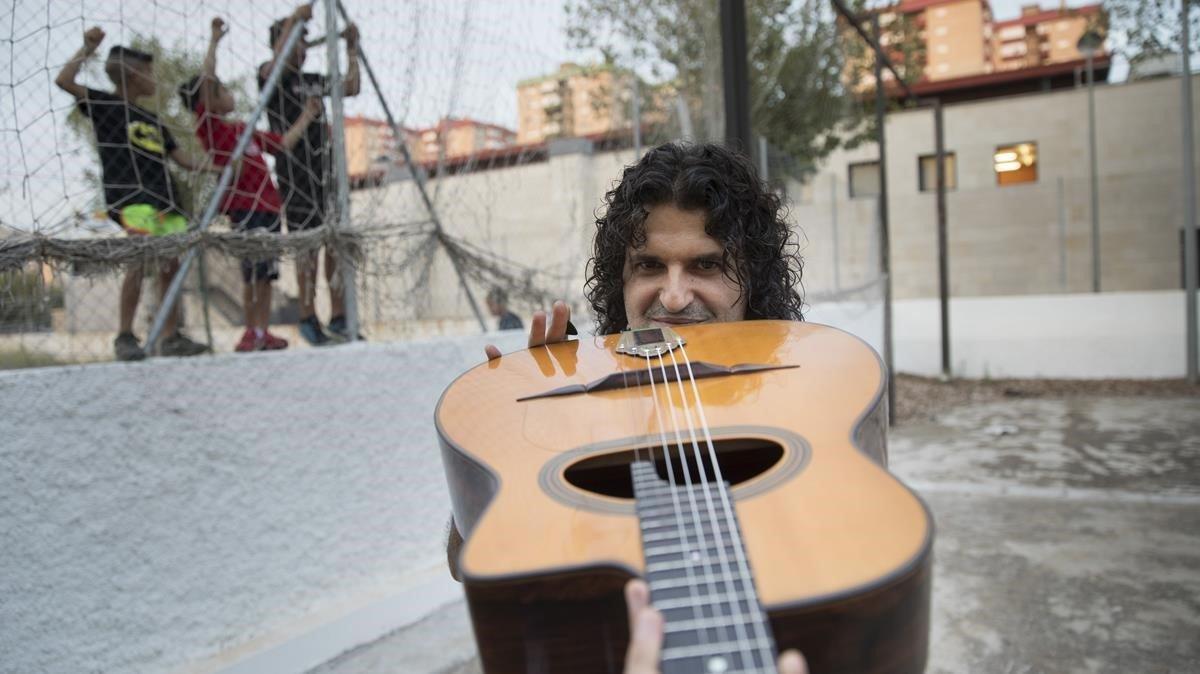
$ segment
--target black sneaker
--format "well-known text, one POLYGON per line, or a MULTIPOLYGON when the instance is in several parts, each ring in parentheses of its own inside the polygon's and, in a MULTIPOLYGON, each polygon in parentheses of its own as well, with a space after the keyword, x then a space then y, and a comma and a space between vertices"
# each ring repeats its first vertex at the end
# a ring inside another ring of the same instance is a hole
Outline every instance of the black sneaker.
POLYGON ((300 320, 298 325, 299 333, 310 345, 318 347, 327 345, 330 341, 329 336, 325 334, 317 317, 314 315, 300 320))
MULTIPOLYGON (((346 342, 350 341, 350 335, 346 318, 342 315, 332 317, 327 327, 330 333, 342 342, 346 342)), ((361 333, 356 336, 357 341, 366 341, 361 333)))
POLYGON ((160 351, 163 356, 193 356, 202 354, 208 352, 209 348, 207 345, 195 342, 180 332, 176 333, 163 339, 160 347, 160 351))
POLYGON ((136 337, 131 333, 119 333, 114 340, 114 348, 116 360, 125 361, 138 361, 143 360, 146 356, 145 352, 136 337))

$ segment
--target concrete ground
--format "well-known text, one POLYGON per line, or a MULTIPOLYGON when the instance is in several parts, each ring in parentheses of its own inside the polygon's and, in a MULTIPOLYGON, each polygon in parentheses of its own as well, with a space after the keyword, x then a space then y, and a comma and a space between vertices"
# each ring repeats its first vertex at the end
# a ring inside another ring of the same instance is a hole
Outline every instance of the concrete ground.
MULTIPOLYGON (((935 571, 929 673, 1200 673, 1200 399, 1075 398, 1062 400, 1030 399, 973 404, 952 409, 929 421, 895 428, 891 437, 891 468, 926 499, 936 518, 935 571)), ((381 674, 385 672, 428 672, 472 674, 479 672, 465 606, 457 601, 416 624, 346 654, 314 670, 312 674, 381 674)))

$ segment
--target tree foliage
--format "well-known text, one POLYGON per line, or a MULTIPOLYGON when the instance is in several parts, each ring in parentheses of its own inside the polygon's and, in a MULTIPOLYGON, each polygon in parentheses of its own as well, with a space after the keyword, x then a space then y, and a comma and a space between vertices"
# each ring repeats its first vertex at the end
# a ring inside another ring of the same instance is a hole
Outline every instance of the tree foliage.
MULTIPOLYGON (((794 175, 806 172, 840 146, 857 144, 871 128, 860 90, 853 86, 871 66, 871 57, 860 39, 836 20, 826 0, 750 0, 747 4, 747 35, 753 132, 769 141, 774 173, 781 168, 794 175)), ((724 137, 719 18, 719 3, 708 0, 567 0, 568 36, 574 48, 598 51, 605 60, 649 75, 660 88, 671 88, 683 100, 692 116, 703 120, 703 135, 708 138, 724 137)), ((893 51, 900 56, 914 79, 920 75, 920 51, 915 27, 902 22, 893 51)), ((658 96, 659 106, 671 97, 658 96)))
MULTIPOLYGON (((1181 7, 1179 0, 1108 0, 1103 4, 1107 16, 1100 19, 1094 27, 1110 37, 1110 49, 1123 56, 1134 66, 1148 59, 1181 53, 1182 39, 1181 7)), ((1200 32, 1200 14, 1194 6, 1189 8, 1189 29, 1194 42, 1200 32)))

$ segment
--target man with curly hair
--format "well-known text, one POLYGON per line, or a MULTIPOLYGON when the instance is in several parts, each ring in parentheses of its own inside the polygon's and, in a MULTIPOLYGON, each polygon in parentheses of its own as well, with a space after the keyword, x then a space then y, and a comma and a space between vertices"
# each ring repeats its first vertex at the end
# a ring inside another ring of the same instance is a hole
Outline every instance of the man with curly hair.
MULTIPOLYGON (((785 221, 782 200, 761 180, 747 156, 715 144, 666 143, 651 150, 636 164, 625 168, 619 183, 605 195, 603 213, 597 217, 593 256, 589 262, 586 296, 597 319, 597 334, 610 334, 634 328, 759 319, 802 320, 801 274, 802 263, 793 233, 785 221)), ((531 321, 529 347, 566 340, 571 309, 562 301, 555 303, 550 313, 535 312, 531 321)), ((498 348, 489 345, 485 350, 489 359, 501 356, 498 348)))
MULTIPOLYGON (((758 319, 802 320, 801 260, 795 238, 785 219, 782 200, 762 181, 746 156, 716 144, 667 143, 650 150, 637 164, 625 168, 619 183, 605 195, 603 213, 598 216, 585 293, 597 320, 596 334, 610 334, 630 329, 758 319)), ((632 579, 625 589, 632 633, 624 673, 657 672, 663 632, 662 617, 649 604, 645 582, 632 579)), ((533 313, 528 345, 532 347, 565 340, 569 331, 570 307, 560 300, 550 311, 533 313)), ((791 650, 781 654, 777 670, 783 674, 803 674, 807 670, 801 654, 791 650)), ((463 540, 451 518, 447 552, 451 574, 458 579, 458 554, 463 540)), ((502 356, 496 346, 484 347, 489 360, 502 356)))

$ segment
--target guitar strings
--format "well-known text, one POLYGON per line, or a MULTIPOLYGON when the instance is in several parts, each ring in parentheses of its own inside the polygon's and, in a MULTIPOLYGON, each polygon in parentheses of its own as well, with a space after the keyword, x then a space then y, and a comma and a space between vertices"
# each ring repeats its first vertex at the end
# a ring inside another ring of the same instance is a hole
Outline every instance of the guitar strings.
MULTIPOLYGON (((697 467, 703 487, 707 512, 717 549, 718 558, 729 592, 730 616, 736 636, 736 640, 744 665, 746 660, 755 661, 753 646, 746 632, 744 622, 740 619, 742 598, 736 583, 726 551, 725 539, 713 500, 696 433, 697 426, 693 417, 684 387, 678 361, 672 351, 671 356, 687 425, 691 430, 691 442, 697 467)), ((709 457, 713 467, 715 481, 719 493, 723 496, 726 492, 715 452, 711 451, 709 457)), ((741 543, 733 517, 726 517, 730 544, 740 550, 741 543)), ((700 403, 694 379, 692 384, 698 412, 700 403)), ((710 438, 706 421, 702 421, 705 437, 710 438)), ((741 585, 745 588, 747 575, 743 572, 741 585)), ((683 349, 683 341, 679 338, 678 347, 683 349)), ((746 597, 747 603, 754 603, 750 597, 746 597)))
MULTIPOLYGON (((683 436, 675 409, 664 359, 661 349, 658 354, 658 361, 663 380, 666 397, 680 462, 699 550, 690 551, 690 544, 685 546, 684 561, 689 574, 694 564, 705 559, 707 546, 703 534, 703 522, 697 503, 690 472, 683 436), (693 553, 699 558, 693 560, 693 553)), ((728 641, 728 626, 719 625, 720 604, 711 604, 714 622, 713 630, 718 632, 718 641, 728 641)), ((711 564, 703 564, 706 578, 705 584, 715 592, 709 596, 717 596, 723 591, 715 580, 711 564)), ((700 627, 700 633, 703 643, 708 644, 707 633, 710 628, 700 627)), ((697 464, 701 478, 703 478, 703 465, 697 464)), ((701 623, 708 617, 701 610, 701 623)), ((670 455, 664 457, 670 467, 670 455)), ((732 590, 736 592, 736 588, 729 586, 728 590, 732 590)))
MULTIPOLYGON (((723 511, 731 528, 731 534, 736 541, 735 554, 747 592, 746 600, 752 616, 759 645, 759 651, 763 666, 773 666, 774 654, 771 646, 772 640, 766 630, 747 561, 743 552, 739 533, 735 525, 734 514, 719 466, 711 434, 691 363, 681 338, 678 345, 683 357, 696 406, 710 459, 713 466, 715 480, 722 486, 719 491, 723 511)), ((673 362, 676 357, 672 354, 673 362)))
MULTIPOLYGON (((658 401, 657 389, 654 380, 651 355, 646 351, 647 372, 651 385, 651 396, 654 410, 658 425, 664 460, 668 475, 668 491, 671 497, 676 525, 676 531, 685 560, 690 560, 691 556, 678 493, 669 451, 663 418, 658 401)), ((694 594, 693 590, 696 586, 690 561, 685 564, 688 592, 694 594)), ((692 621, 696 622, 696 605, 690 605, 692 621)), ((702 631, 701 636, 703 644, 707 644, 707 637, 702 631)), ((660 363, 662 360, 662 353, 660 348, 657 353, 660 363)), ((653 450, 650 451, 651 466, 653 466, 653 450)), ((701 610, 701 620, 705 616, 701 610)), ((686 463, 684 469, 686 476, 686 463)))

